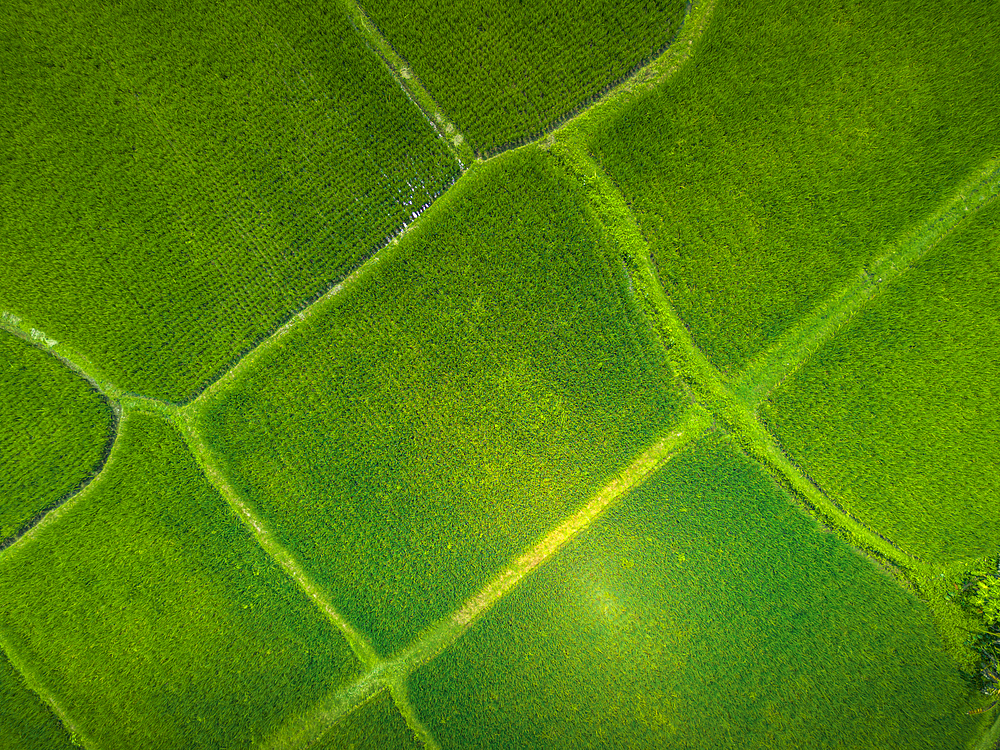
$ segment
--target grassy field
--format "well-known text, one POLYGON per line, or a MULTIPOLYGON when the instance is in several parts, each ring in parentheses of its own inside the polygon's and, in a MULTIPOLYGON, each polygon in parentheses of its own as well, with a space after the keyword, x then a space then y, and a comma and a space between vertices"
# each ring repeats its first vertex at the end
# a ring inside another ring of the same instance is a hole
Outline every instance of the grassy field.
POLYGON ((70 715, 86 748, 247 748, 290 713, 351 676, 358 667, 345 642, 271 558, 266 556, 203 478, 177 432, 159 418, 136 414, 127 419, 106 470, 84 493, 0 557, 0 646, 21 664, 28 664, 31 688, 53 695, 70 715))
POLYGON ((1000 609, 997 571, 1000 347, 1000 5, 966 0, 938 6, 918 0, 693 0, 672 46, 624 83, 607 85, 678 32, 681 2, 549 6, 265 0, 11 2, 0 16, 0 374, 0 529, 73 495, 0 551, 0 748, 46 747, 287 750, 359 748, 762 748, 994 750, 1000 730, 984 629, 1000 609), (507 148, 571 118, 536 144, 507 148))
POLYGON ((782 385, 762 412, 779 439, 824 490, 838 498, 846 509, 914 555, 936 563, 995 554, 1000 536, 1000 443, 1000 412, 1000 296, 1000 203, 994 202, 916 265, 899 283, 890 286, 843 334, 833 339, 782 385))
POLYGON ((0 475, 0 543, 16 534, 43 509, 50 507, 78 487, 100 465, 112 434, 114 417, 110 406, 84 379, 46 352, 0 329, 0 464, 4 467, 0 475))
POLYGON ((994 6, 973 0, 948 3, 777 0, 765 4, 718 1, 714 16, 691 61, 669 83, 600 120, 590 145, 599 163, 621 187, 653 249, 661 278, 674 306, 711 362, 728 374, 736 371, 833 291, 853 278, 902 232, 946 199, 967 174, 996 153, 1000 118, 1000 87, 982 84, 1000 78, 1000 55, 986 53, 1000 36, 1000 15, 994 6))
POLYGON ((687 4, 686 0, 560 2, 556 3, 500 3, 493 0, 465 0, 445 6, 435 0, 413 0, 404 4, 382 0, 362 0, 363 9, 453 121, 478 154, 488 154, 510 144, 538 135, 665 47, 675 36, 687 4))
POLYGON ((411 677, 410 697, 443 747, 466 748, 874 748, 959 748, 985 720, 964 715, 971 694, 940 647, 924 607, 872 564, 804 516, 757 464, 732 449, 730 442, 709 439, 680 456, 543 567, 451 649, 411 677))
POLYGON ((59 720, 34 692, 25 684, 22 676, 10 663, 1 649, 0 652, 0 750, 71 750, 73 746, 69 735, 59 720))
POLYGON ((6 274, 0 282, 0 309, 20 315, 49 336, 81 350, 122 389, 173 400, 189 398, 244 351, 358 264, 457 178, 459 168, 426 121, 352 29, 341 6, 331 1, 304 5, 278 0, 198 2, 42 3, 13 0, 0 11, 0 65, 5 77, 0 107, 0 239, 6 274))
POLYGON ((370 633, 379 650, 392 652, 475 590, 502 562, 525 547, 604 482, 670 424, 678 399, 662 351, 654 346, 629 301, 621 267, 610 265, 541 154, 528 150, 487 163, 416 231, 407 234, 370 276, 343 293, 203 407, 205 434, 233 482, 355 625, 370 633))

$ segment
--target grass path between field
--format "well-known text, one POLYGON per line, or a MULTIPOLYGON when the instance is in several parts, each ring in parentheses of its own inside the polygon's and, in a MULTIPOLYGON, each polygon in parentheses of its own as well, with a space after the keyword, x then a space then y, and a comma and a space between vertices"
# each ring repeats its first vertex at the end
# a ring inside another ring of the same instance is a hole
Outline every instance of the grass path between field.
POLYGON ((766 397, 805 362, 822 344, 844 328, 853 316, 873 299, 885 285, 896 280, 960 225, 1000 195, 1000 158, 994 158, 984 164, 964 182, 954 194, 946 200, 920 224, 908 232, 884 254, 861 271, 854 281, 822 303, 774 344, 755 358, 743 372, 732 378, 731 387, 746 407, 755 411, 766 397))
POLYGON ((471 147, 409 67, 407 63, 394 49, 355 0, 340 0, 352 23, 370 47, 381 60, 398 83, 411 102, 420 110, 428 122, 452 153, 463 172, 475 161, 475 155, 471 147))
POLYGON ((429 750, 436 748, 437 744, 422 725, 406 699, 405 680, 412 671, 434 658, 462 636, 470 627, 522 581, 575 537, 588 528, 619 500, 713 427, 712 418, 701 406, 692 405, 671 432, 652 445, 578 509, 528 550, 519 555, 477 592, 464 601, 456 610, 427 629, 409 646, 390 658, 373 662, 366 673, 349 686, 325 697, 289 723, 260 747, 269 750, 298 748, 316 742, 343 717, 385 689, 389 689, 410 726, 429 750))
MULTIPOLYGON (((708 360, 695 344, 688 330, 671 305, 654 269, 650 249, 631 210, 617 187, 591 156, 578 132, 569 132, 556 140, 551 149, 581 194, 582 202, 597 229, 627 263, 638 296, 653 327, 659 331, 676 371, 687 385, 696 401, 706 407, 716 419, 736 436, 743 450, 761 462, 778 481, 797 496, 830 526, 846 533, 850 542, 905 571, 928 573, 925 565, 900 550, 888 540, 865 526, 828 497, 791 461, 777 441, 758 419, 755 409, 708 360)), ((807 357, 811 347, 806 343, 795 351, 807 357)))

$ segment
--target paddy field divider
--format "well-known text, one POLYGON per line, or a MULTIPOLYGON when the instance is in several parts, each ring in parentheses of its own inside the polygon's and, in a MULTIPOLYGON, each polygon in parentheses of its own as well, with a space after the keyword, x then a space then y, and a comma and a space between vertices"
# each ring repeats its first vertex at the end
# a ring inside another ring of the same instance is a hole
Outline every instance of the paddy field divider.
MULTIPOLYGON (((927 565, 908 554, 846 512, 809 479, 792 461, 758 418, 755 405, 709 362, 670 303, 654 267, 650 248, 622 193, 590 154, 580 133, 572 131, 556 138, 550 149, 564 171, 567 179, 580 194, 582 204, 596 230, 613 251, 625 261, 645 316, 661 337, 675 371, 685 384, 695 401, 703 405, 721 425, 733 433, 743 450, 764 465, 773 476, 830 527, 845 535, 848 542, 906 572, 927 574, 927 565)), ((803 358, 812 353, 810 338, 794 349, 803 358)), ((819 327, 818 331, 836 330, 819 327)), ((1000 178, 991 171, 992 179, 1000 178)), ((786 366, 799 366, 789 361, 786 366)))
POLYGON ((280 731, 258 746, 262 750, 289 750, 302 747, 319 740, 343 717, 385 689, 390 691, 408 724, 430 750, 435 750, 437 745, 410 705, 406 693, 406 679, 416 669, 433 659, 459 639, 485 614, 527 577, 568 543, 591 526, 630 491, 640 485, 692 443, 712 429, 713 420, 706 410, 696 404, 689 407, 672 430, 649 447, 572 514, 541 538, 536 544, 513 559, 477 592, 469 597, 455 610, 426 629, 408 646, 393 656, 372 662, 366 673, 349 685, 322 698, 301 714, 288 721, 280 731))
POLYGON ((380 59, 398 83, 411 102, 419 109, 436 133, 443 141, 458 163, 463 173, 475 160, 475 154, 469 144, 415 75, 407 63, 396 51, 355 0, 341 0, 342 5, 351 21, 369 46, 380 59))

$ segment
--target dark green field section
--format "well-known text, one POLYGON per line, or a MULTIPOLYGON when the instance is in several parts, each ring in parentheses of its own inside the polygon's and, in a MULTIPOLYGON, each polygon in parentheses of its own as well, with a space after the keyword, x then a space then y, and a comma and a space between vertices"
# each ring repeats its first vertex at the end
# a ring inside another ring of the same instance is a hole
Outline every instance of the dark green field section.
POLYGON ((28 524, 36 514, 53 505, 75 489, 99 467, 113 435, 113 414, 110 405, 89 383, 50 354, 5 331, 0 331, 0 467, 0 543, 14 535, 28 524))
POLYGON ((671 426, 680 400, 665 358, 632 305, 621 265, 609 262, 543 155, 532 149, 504 155, 474 168, 383 258, 377 269, 303 324, 206 405, 203 429, 239 494, 249 502, 354 625, 369 634, 380 651, 391 652, 407 644, 419 630, 457 607, 515 554, 531 545, 671 426))
POLYGON ((1000 79, 1000 5, 972 0, 941 4, 906 0, 772 0, 754 3, 718 0, 710 24, 688 63, 658 90, 601 121, 590 144, 597 159, 623 191, 649 241, 667 294, 701 349, 723 372, 734 373, 827 297, 857 277, 864 267, 952 195, 960 183, 1000 149, 1000 87, 989 83, 1000 79))
POLYGON ((916 557, 935 562, 995 554, 1000 536, 1000 286, 1000 203, 991 203, 888 289, 842 334, 820 349, 764 406, 761 413, 793 459, 801 465, 831 498, 842 504, 845 509, 916 557))
POLYGON ((352 712, 340 722, 317 743, 308 747, 318 750, 420 750, 424 746, 417 740, 394 704, 391 696, 386 690, 376 697, 352 712))
POLYGON ((0 101, 0 251, 6 269, 0 284, 0 308, 16 313, 53 338, 87 354, 104 375, 122 389, 172 400, 188 398, 251 346, 352 269, 458 177, 458 167, 425 119, 350 25, 341 6, 331 0, 307 4, 268 0, 246 3, 224 0, 101 3, 12 0, 0 10, 2 90, 0 101))
POLYGON ((55 518, 0 555, 0 644, 30 667, 41 688, 56 697, 80 732, 100 748, 246 748, 303 707, 355 675, 359 668, 344 640, 270 557, 266 556, 200 473, 177 432, 159 419, 138 414, 129 417, 103 475, 55 518))
POLYGON ((30 690, 4 653, 0 649, 0 750, 72 750, 73 746, 70 737, 57 718, 35 693, 30 690))
POLYGON ((586 0, 582 2, 542 3, 521 1, 467 0, 444 3, 439 0, 362 0, 363 9, 479 154, 486 154, 544 131, 667 46, 679 30, 687 0, 586 0))
POLYGON ((863 748, 904 750, 958 748, 985 719, 965 716, 969 691, 940 649, 925 607, 899 589, 891 579, 805 516, 757 465, 722 441, 706 441, 682 454, 548 562, 474 626, 460 642, 411 676, 410 699, 444 750, 483 748, 707 748, 863 748))

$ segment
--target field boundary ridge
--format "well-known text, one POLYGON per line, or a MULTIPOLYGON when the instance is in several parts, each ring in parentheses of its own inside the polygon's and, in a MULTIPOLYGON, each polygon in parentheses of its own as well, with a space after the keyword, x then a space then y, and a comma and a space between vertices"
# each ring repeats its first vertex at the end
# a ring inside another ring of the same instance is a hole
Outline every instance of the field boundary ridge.
POLYGON ((318 584, 311 580, 295 557, 277 541, 273 533, 240 496, 229 480, 201 433, 197 428, 191 415, 178 413, 170 422, 178 429, 206 479, 234 511, 249 530, 260 547, 275 561, 318 608, 326 618, 342 633, 351 649, 366 670, 372 669, 379 660, 371 644, 335 609, 318 584))
POLYGON ((732 378, 731 383, 734 390, 748 407, 754 410, 786 379, 799 369, 818 349, 848 325, 853 317, 875 298, 887 284, 894 283, 950 234, 1000 195, 1000 158, 993 158, 986 162, 963 181, 958 190, 915 226, 902 234, 889 250, 860 269, 858 276, 845 287, 821 303, 770 346, 754 358, 744 370, 732 378))
POLYGON ((108 407, 111 415, 109 434, 97 462, 76 486, 45 506, 14 534, 0 541, 0 553, 14 545, 38 525, 51 513, 81 493, 100 476, 108 462, 119 435, 122 418, 122 405, 116 396, 117 390, 104 379, 88 372, 89 362, 79 356, 71 349, 48 337, 41 331, 23 323, 23 318, 3 310, 0 314, 0 330, 6 331, 51 356, 76 375, 84 380, 108 407))
POLYGON ((643 312, 661 338, 675 372, 688 386, 694 399, 710 412, 715 419, 734 434, 743 451, 758 461, 817 518, 846 537, 846 541, 880 560, 887 561, 904 573, 925 573, 926 564, 902 551, 890 541, 845 511, 822 491, 788 456, 754 411, 696 345, 689 331, 670 303, 656 273, 648 244, 632 212, 619 189, 577 138, 559 140, 551 151, 581 196, 583 205, 600 236, 626 261, 643 312))
POLYGON ((435 132, 443 141, 456 160, 462 172, 466 171, 475 159, 475 154, 463 135, 446 116, 444 111, 435 101, 406 62, 355 0, 341 0, 341 4, 352 23, 372 50, 393 76, 407 97, 422 114, 435 132))
MULTIPOLYGON (((577 510, 548 532, 528 550, 515 557, 476 593, 470 596, 455 610, 426 629, 408 646, 388 659, 376 661, 366 673, 346 687, 328 694, 290 721, 277 733, 258 746, 259 750, 281 750, 306 747, 322 738, 339 720, 385 688, 395 693, 401 689, 405 698, 405 680, 412 672, 433 659, 464 635, 482 616, 533 572, 572 540, 585 531, 630 491, 638 486, 713 427, 711 416, 700 405, 692 405, 681 417, 670 432, 656 441, 610 480, 577 510)), ((402 705, 397 704, 410 726, 422 741, 433 741, 406 699, 402 705)), ((435 742, 428 750, 436 750, 435 742)))

